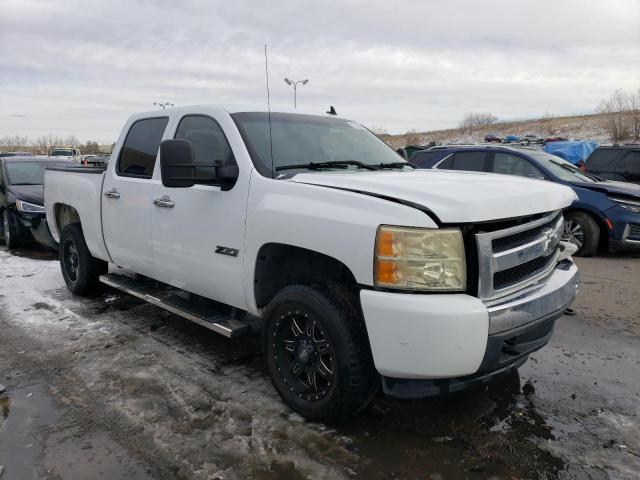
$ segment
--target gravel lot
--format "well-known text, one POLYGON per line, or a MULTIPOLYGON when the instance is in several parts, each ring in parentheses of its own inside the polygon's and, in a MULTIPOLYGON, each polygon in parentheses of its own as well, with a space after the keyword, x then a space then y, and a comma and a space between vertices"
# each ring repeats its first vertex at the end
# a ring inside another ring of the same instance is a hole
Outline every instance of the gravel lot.
POLYGON ((409 403, 378 398, 370 412, 341 425, 309 424, 283 406, 270 385, 254 339, 228 340, 187 321, 109 289, 89 299, 74 298, 66 291, 56 260, 44 253, 29 249, 12 254, 0 249, 0 382, 6 387, 0 398, 0 480, 39 478, 66 479, 170 479, 418 478, 423 479, 469 478, 638 478, 640 460, 640 258, 614 256, 578 260, 585 284, 575 305, 577 316, 560 318, 551 344, 537 353, 518 371, 489 387, 443 398, 409 403))

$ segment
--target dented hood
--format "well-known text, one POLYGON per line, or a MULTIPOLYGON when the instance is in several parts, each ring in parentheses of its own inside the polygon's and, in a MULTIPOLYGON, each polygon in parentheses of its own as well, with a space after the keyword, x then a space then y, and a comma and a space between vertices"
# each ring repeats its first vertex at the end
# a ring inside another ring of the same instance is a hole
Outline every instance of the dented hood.
POLYGON ((547 181, 513 176, 487 173, 429 170, 416 170, 414 171, 377 171, 373 172, 305 173, 295 175, 288 181, 341 189, 392 199, 421 206, 429 210, 443 223, 462 223, 488 221, 530 215, 565 208, 577 198, 571 188, 547 181))

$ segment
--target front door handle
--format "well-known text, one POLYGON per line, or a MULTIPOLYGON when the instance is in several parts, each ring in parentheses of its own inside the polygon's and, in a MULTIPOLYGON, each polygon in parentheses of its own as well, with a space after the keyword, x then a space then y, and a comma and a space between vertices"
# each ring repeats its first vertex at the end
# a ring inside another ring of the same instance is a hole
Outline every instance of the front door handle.
POLYGON ((120 198, 120 194, 118 190, 114 188, 110 190, 109 190, 104 193, 104 196, 107 198, 114 199, 118 199, 120 198))
POLYGON ((172 208, 175 206, 175 202, 173 202, 169 196, 166 195, 158 199, 153 200, 153 204, 158 207, 165 208, 172 208))

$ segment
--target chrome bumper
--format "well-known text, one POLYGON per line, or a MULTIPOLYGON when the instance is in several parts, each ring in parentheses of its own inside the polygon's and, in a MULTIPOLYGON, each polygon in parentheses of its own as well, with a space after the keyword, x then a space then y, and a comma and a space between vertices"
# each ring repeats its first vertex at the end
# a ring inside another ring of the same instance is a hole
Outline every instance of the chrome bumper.
POLYGON ((575 298, 581 283, 580 276, 577 268, 571 259, 567 258, 559 262, 550 274, 546 278, 506 299, 499 299, 492 302, 485 302, 489 313, 489 334, 495 334, 519 327, 556 312, 560 312, 570 305, 575 298))

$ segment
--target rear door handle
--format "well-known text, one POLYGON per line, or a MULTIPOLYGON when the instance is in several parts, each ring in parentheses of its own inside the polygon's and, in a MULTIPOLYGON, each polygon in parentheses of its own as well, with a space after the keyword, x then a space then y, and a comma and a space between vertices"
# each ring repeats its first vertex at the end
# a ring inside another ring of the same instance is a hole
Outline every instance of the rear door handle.
POLYGON ((118 199, 120 198, 120 194, 118 190, 114 188, 110 190, 109 190, 104 193, 104 196, 107 198, 114 199, 118 199))
POLYGON ((166 195, 158 199, 153 200, 153 204, 158 207, 165 208, 172 208, 175 206, 175 202, 172 201, 169 196, 166 195))

